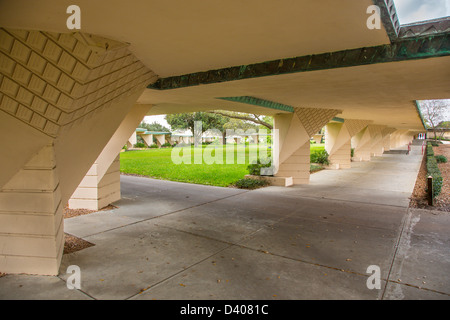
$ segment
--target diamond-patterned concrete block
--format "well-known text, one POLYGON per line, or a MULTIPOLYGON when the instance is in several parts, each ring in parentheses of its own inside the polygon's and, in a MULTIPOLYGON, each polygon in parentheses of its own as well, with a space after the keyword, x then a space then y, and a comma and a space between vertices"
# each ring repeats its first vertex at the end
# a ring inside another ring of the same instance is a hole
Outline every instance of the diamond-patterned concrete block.
POLYGON ((11 97, 15 97, 16 96, 19 89, 19 85, 13 81, 6 77, 4 77, 1 84, 0 88, 2 92, 7 94, 11 96, 11 97))
POLYGON ((29 91, 25 89, 22 87, 20 87, 16 96, 16 100, 23 104, 28 106, 32 103, 34 95, 29 91))
POLYGON ((5 74, 8 75, 12 75, 15 68, 16 63, 11 59, 4 54, 2 53, 0 53, 0 72, 5 74))
POLYGON ((14 38, 3 29, 0 29, 0 50, 4 50, 6 53, 10 53, 11 50, 14 42, 14 38))
POLYGON ((6 30, 0 27, 0 85, 1 109, 16 117, 48 135, 56 136, 62 126, 83 122, 87 113, 95 114, 140 88, 144 88, 151 80, 155 81, 157 76, 136 59, 128 50, 128 45, 101 37, 74 33, 59 34, 59 33, 20 30, 6 30))
POLYGON ((12 78, 23 85, 28 85, 31 78, 32 73, 25 68, 19 64, 15 64, 14 72, 13 73, 12 78))
POLYGON ((15 60, 25 64, 27 63, 31 53, 31 50, 19 41, 15 40, 11 51, 11 57, 15 60))
POLYGON ((59 69, 52 65, 53 64, 48 63, 46 66, 46 67, 43 74, 43 78, 53 84, 57 84, 58 80, 62 73, 59 69))
POLYGON ((36 96, 34 96, 31 106, 32 109, 42 114, 46 111, 48 104, 47 102, 40 98, 36 96))
POLYGON ((36 113, 33 113, 30 123, 31 125, 40 129, 43 130, 45 126, 47 120, 43 117, 36 113))
POLYGON ((3 98, 0 105, 0 108, 5 111, 12 114, 15 114, 18 108, 19 104, 18 102, 5 95, 3 95, 3 98))
POLYGON ((70 73, 72 72, 75 66, 76 62, 75 58, 74 58, 66 52, 64 51, 61 56, 58 62, 58 67, 67 72, 70 73))
POLYGON ((46 43, 43 53, 44 56, 51 61, 55 63, 57 63, 63 51, 59 46, 52 41, 50 40, 49 39, 46 43))
POLYGON ((37 52, 42 52, 44 48, 47 41, 47 39, 41 32, 37 31, 30 31, 27 38, 27 44, 29 44, 33 49, 39 51, 37 52))
POLYGON ((31 110, 26 107, 22 105, 19 105, 19 107, 16 113, 16 116, 20 119, 25 121, 28 122, 30 121, 33 113, 31 110))
POLYGON ((47 85, 45 81, 34 75, 32 75, 31 79, 28 85, 28 88, 33 91, 39 95, 42 95, 45 89, 46 85, 47 85))
POLYGON ((34 52, 32 52, 29 60, 27 66, 33 71, 40 75, 42 75, 45 69, 47 62, 47 61, 40 56, 34 52))

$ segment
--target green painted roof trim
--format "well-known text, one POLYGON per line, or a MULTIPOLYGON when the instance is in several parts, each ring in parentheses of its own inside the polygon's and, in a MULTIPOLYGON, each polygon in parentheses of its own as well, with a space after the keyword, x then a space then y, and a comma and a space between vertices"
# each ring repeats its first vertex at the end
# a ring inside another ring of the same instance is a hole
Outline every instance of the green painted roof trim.
POLYGON ((450 33, 446 32, 422 37, 400 38, 395 42, 389 44, 318 54, 275 60, 265 62, 194 73, 184 75, 158 79, 155 83, 148 86, 149 89, 166 90, 194 86, 262 77, 330 69, 369 65, 373 64, 394 62, 414 60, 446 56, 450 56, 450 33))
POLYGON ((343 123, 344 123, 345 119, 337 117, 333 117, 335 118, 332 118, 332 121, 343 123))
POLYGON ((145 134, 160 135, 171 135, 171 133, 169 132, 161 132, 149 131, 145 131, 144 135, 145 134))
POLYGON ((415 106, 418 113, 420 119, 425 130, 426 129, 427 131, 428 127, 426 124, 424 119, 420 108, 419 101, 417 100, 413 101, 415 102, 415 106))
POLYGON ((143 132, 148 131, 144 128, 136 128, 136 132, 143 132))
POLYGON ((276 102, 266 100, 253 97, 249 96, 238 96, 234 97, 220 97, 216 99, 220 99, 225 100, 236 102, 248 104, 267 108, 273 109, 290 112, 294 112, 294 108, 292 106, 286 105, 276 102))

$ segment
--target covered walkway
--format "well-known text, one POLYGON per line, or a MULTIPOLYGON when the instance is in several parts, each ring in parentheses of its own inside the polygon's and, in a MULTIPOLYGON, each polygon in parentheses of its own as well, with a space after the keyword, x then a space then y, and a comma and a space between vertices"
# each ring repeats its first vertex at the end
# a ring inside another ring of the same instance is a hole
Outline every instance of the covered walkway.
POLYGON ((448 230, 450 226, 450 216, 408 209, 408 202, 420 164, 420 146, 414 146, 411 155, 395 153, 384 155, 369 162, 353 163, 353 168, 345 170, 326 170, 311 175, 311 184, 289 188, 271 187, 251 191, 195 185, 121 175, 122 199, 115 203, 119 208, 64 220, 65 232, 80 237, 96 245, 63 257, 59 276, 6 275, 0 278, 0 299, 286 299, 450 299, 450 292, 448 230), (68 265, 78 265, 81 270, 81 290, 68 290, 66 285, 68 265), (381 273, 381 288, 369 290, 366 283, 370 275, 366 269, 372 265, 379 266, 381 273))

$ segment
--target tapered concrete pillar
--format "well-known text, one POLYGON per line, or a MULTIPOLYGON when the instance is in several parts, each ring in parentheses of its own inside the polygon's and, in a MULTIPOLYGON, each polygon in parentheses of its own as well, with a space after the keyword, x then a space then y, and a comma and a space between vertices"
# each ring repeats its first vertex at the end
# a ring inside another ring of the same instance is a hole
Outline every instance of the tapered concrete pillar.
POLYGON ((383 152, 390 151, 390 148, 391 134, 397 130, 395 128, 387 127, 383 129, 382 130, 381 135, 382 133, 382 140, 383 152))
POLYGON ((391 149, 395 149, 403 147, 412 141, 413 136, 410 134, 408 129, 399 129, 392 133, 391 136, 390 140, 390 145, 391 149))
POLYGON ((93 164, 88 172, 81 182, 69 201, 69 208, 74 209, 81 209, 98 210, 105 207, 114 202, 120 200, 121 193, 120 192, 120 158, 118 154, 105 173, 101 174, 99 167, 102 165, 97 161, 93 164))
POLYGON ((119 153, 131 131, 136 133, 136 128, 150 109, 152 105, 135 105, 129 112, 94 163, 91 167, 70 199, 68 205, 72 209, 82 209, 98 210, 120 199, 120 158, 119 153))
POLYGON ((354 161, 370 161, 371 155, 371 136, 368 127, 365 127, 359 132, 351 139, 351 144, 354 149, 354 155, 352 159, 354 161))
POLYGON ((383 152, 384 152, 383 143, 383 136, 382 132, 386 127, 387 126, 379 125, 369 125, 368 128, 370 133, 371 139, 371 150, 370 152, 371 156, 382 156, 383 152))
POLYGON ((151 134, 143 134, 140 136, 144 139, 143 140, 147 147, 151 146, 152 144, 153 146, 153 135, 151 134))
POLYGON ((157 76, 143 65, 128 49, 128 44, 92 35, 77 33, 62 34, 36 31, 0 29, 0 135, 4 136, 0 161, 2 168, 0 175, 0 272, 16 273, 57 274, 63 245, 62 209, 100 153, 147 85, 156 81, 157 76))
POLYGON ((364 120, 345 119, 344 122, 331 122, 326 125, 325 130, 325 149, 329 155, 329 161, 330 163, 329 168, 334 169, 345 169, 351 167, 351 138, 354 136, 370 123, 370 121, 364 120))
POLYGON ((134 147, 134 146, 137 142, 137 135, 135 131, 130 135, 130 136, 127 141, 126 144, 127 145, 127 149, 130 149, 134 147))
POLYGON ((155 138, 157 143, 158 147, 161 147, 164 143, 165 145, 165 135, 154 135, 155 138))
POLYGON ((275 149, 278 154, 277 158, 274 155, 275 176, 282 177, 293 177, 293 184, 305 184, 309 183, 310 171, 310 138, 329 121, 341 111, 338 110, 328 109, 296 108, 294 113, 288 114, 279 114, 274 117, 274 129, 277 130, 275 141, 276 144, 275 149))

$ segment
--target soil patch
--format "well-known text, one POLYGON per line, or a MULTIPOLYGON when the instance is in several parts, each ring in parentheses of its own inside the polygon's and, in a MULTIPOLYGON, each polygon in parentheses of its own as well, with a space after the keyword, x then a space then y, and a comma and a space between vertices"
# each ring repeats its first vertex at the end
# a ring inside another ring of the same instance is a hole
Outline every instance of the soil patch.
POLYGON ((439 163, 438 165, 443 178, 443 184, 440 195, 435 198, 435 206, 429 206, 428 203, 426 188, 427 189, 426 155, 424 155, 418 175, 413 193, 410 199, 410 207, 417 208, 450 212, 450 146, 450 145, 442 144, 437 147, 432 147, 435 155, 445 155, 449 161, 446 163, 439 163))

